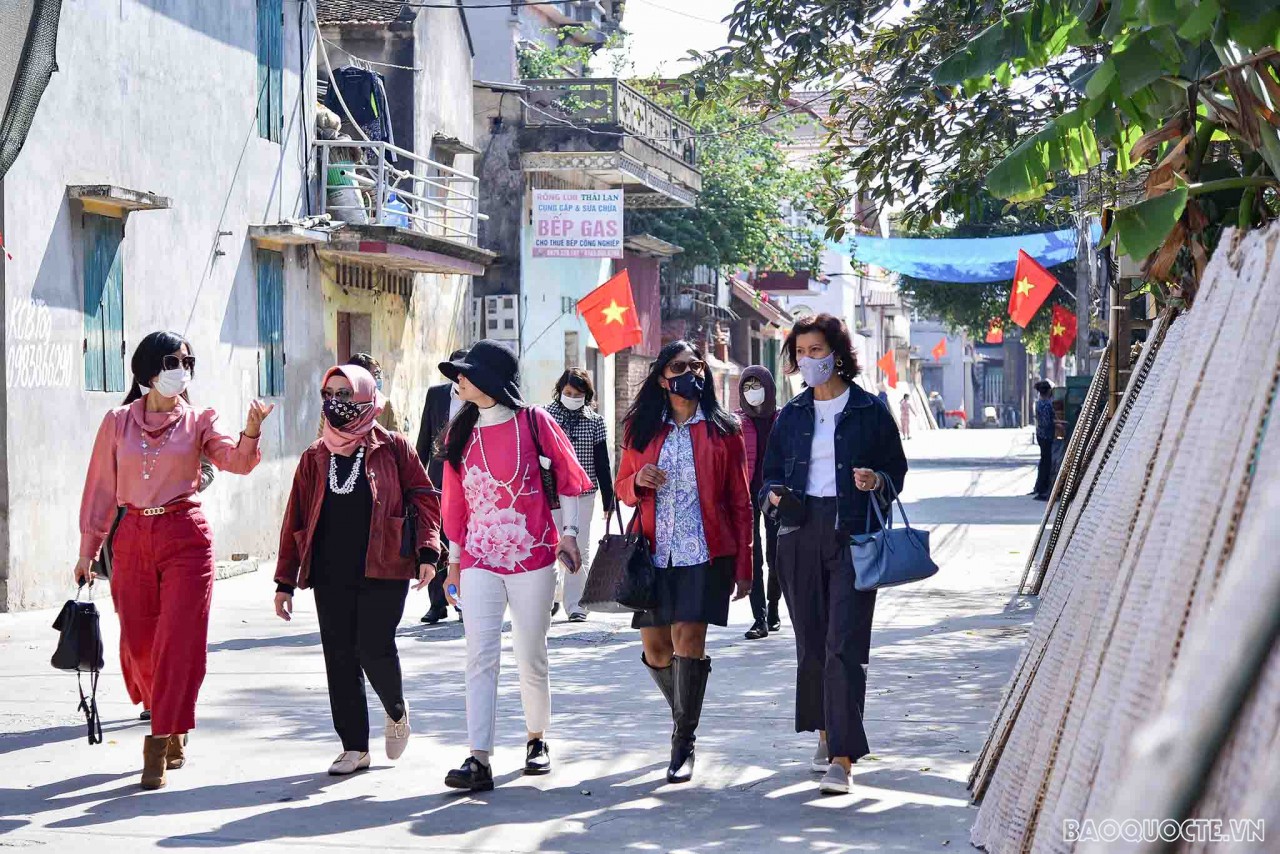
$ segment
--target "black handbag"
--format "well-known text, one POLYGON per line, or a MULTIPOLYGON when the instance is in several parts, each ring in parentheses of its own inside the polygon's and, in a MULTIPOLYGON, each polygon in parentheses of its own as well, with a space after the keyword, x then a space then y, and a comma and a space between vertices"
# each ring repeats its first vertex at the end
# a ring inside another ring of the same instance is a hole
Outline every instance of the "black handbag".
POLYGON ((429 492, 432 490, 418 489, 410 489, 404 493, 404 524, 402 530, 400 557, 417 559, 419 550, 419 535, 418 531, 419 517, 416 505, 412 500, 412 495, 429 492))
POLYGON ((610 512, 606 520, 605 534, 599 541, 580 602, 593 610, 617 613, 649 610, 657 606, 657 570, 653 565, 648 541, 642 530, 641 512, 637 509, 628 528, 624 532, 620 513, 610 512), (618 533, 609 533, 609 524, 614 518, 618 519, 618 533))
POLYGON ((556 476, 548 458, 543 454, 538 431, 536 414, 530 409, 528 415, 533 443, 538 460, 538 464, 543 491, 552 510, 559 509, 560 505, 558 487, 556 476), (544 458, 547 462, 543 463, 544 458))
POLYGON ((104 664, 103 648, 98 611, 92 601, 79 601, 79 589, 75 599, 66 601, 52 627, 59 632, 58 644, 51 659, 52 666, 57 669, 76 672, 80 701, 78 709, 86 715, 88 740, 91 745, 102 743, 102 731, 96 700, 96 692, 99 674, 104 664), (86 697, 80 675, 87 672, 91 675, 90 693, 86 697))

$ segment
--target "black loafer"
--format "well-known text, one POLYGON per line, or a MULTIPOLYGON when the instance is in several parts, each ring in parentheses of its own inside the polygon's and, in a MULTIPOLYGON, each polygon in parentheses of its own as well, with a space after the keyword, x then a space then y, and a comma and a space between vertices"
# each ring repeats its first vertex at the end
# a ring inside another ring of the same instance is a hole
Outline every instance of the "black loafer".
POLYGON ((543 775, 549 773, 551 769, 551 761, 549 748, 543 739, 532 739, 527 744, 527 756, 524 771, 524 775, 543 775))
POLYGON ((421 618, 421 622, 426 624, 433 625, 441 621, 448 615, 448 610, 446 606, 441 608, 435 608, 431 609, 421 618))
POLYGON ((145 709, 139 714, 139 720, 144 721, 150 721, 152 718, 151 710, 143 708, 145 709))
POLYGON ((483 764, 473 756, 469 756, 460 768, 452 770, 448 773, 445 779, 445 785, 451 788, 475 792, 480 791, 491 791, 495 788, 491 767, 483 764))
POLYGON ((760 620, 756 620, 748 631, 743 635, 747 639, 761 639, 768 636, 769 630, 764 622, 760 620))
POLYGON ((588 618, 586 612, 574 612, 569 615, 568 622, 575 623, 585 622, 588 618))
POLYGON ((767 628, 772 633, 779 632, 781 628, 781 623, 778 606, 775 604, 769 606, 767 616, 767 628))

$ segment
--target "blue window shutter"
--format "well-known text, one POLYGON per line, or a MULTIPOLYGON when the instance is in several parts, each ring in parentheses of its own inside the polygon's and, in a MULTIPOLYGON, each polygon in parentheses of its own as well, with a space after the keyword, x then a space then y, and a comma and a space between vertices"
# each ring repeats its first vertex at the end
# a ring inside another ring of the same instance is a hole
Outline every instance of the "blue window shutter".
POLYGON ((276 142, 282 141, 283 115, 283 0, 257 0, 257 112, 259 137, 276 142))
POLYGON ((85 388, 96 391, 123 391, 125 387, 123 317, 123 269, 120 249, 123 236, 123 221, 113 218, 87 214, 84 218, 84 332, 85 388))
POLYGON ((260 352, 259 359, 259 391, 264 396, 281 396, 284 392, 284 368, 285 364, 284 341, 284 271, 283 256, 277 252, 261 250, 257 253, 256 264, 258 300, 257 307, 260 352))

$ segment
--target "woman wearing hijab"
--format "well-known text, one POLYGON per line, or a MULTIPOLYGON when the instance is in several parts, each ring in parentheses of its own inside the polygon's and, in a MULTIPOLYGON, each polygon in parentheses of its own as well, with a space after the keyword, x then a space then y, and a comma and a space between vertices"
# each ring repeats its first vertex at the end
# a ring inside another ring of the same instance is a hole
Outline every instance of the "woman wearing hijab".
POLYGON ((364 681, 366 675, 385 710, 384 732, 386 757, 397 760, 406 748, 411 731, 395 637, 411 581, 416 575, 419 589, 430 579, 439 548, 439 504, 433 487, 413 447, 401 434, 388 431, 376 423, 383 402, 371 373, 359 366, 332 367, 325 375, 321 391, 324 424, 322 438, 305 451, 297 468, 282 527, 277 570, 276 614, 290 621, 295 588, 313 588, 325 662, 332 719, 343 748, 328 770, 331 775, 346 775, 370 766, 369 723, 364 681), (417 554, 403 555, 406 518, 416 511, 417 554))
POLYGON ((712 664, 704 649, 708 624, 726 626, 730 600, 747 597, 752 583, 751 507, 742 431, 737 419, 719 405, 702 352, 687 341, 675 341, 662 348, 624 421, 624 450, 615 487, 620 502, 639 509, 642 530, 650 541, 653 564, 658 569, 657 607, 635 614, 631 627, 641 630, 643 662, 671 708, 674 726, 667 782, 680 783, 691 781, 694 770, 694 744, 712 664))
POLYGON ((765 541, 762 549, 760 535, 761 509, 758 496, 763 484, 763 465, 767 443, 777 417, 776 383, 771 372, 763 366, 750 366, 743 370, 739 386, 741 406, 736 413, 742 426, 753 511, 753 580, 750 598, 754 619, 753 625, 745 634, 746 639, 761 639, 781 629, 779 610, 781 591, 776 565, 777 525, 775 518, 765 517, 765 541), (764 570, 768 566, 767 604, 764 570))
POLYGON ((470 753, 460 768, 450 771, 444 783, 451 788, 485 792, 494 788, 490 757, 494 747, 503 619, 509 605, 526 729, 525 775, 547 774, 552 766, 545 735, 550 723, 550 687, 546 638, 556 584, 557 560, 571 572, 580 571, 578 500, 591 484, 564 432, 543 409, 526 407, 520 398, 518 363, 513 353, 495 341, 481 340, 461 359, 440 364, 440 371, 457 383, 463 406, 448 428, 444 443, 443 506, 444 530, 452 547, 445 591, 455 605, 460 597, 465 614, 466 668, 466 709, 470 753), (541 473, 544 468, 553 473, 562 514, 562 526, 558 531, 541 473))
POLYGON ((591 488, 578 497, 579 507, 577 514, 581 530, 577 537, 582 559, 582 571, 562 575, 557 602, 563 602, 569 622, 581 622, 587 619, 586 609, 580 604, 590 565, 589 547, 592 540, 592 520, 597 492, 601 493, 606 519, 615 507, 612 471, 605 422, 594 408, 595 390, 589 375, 583 368, 566 369, 556 385, 555 399, 544 408, 563 430, 572 444, 577 460, 591 480, 591 488))
POLYGON ((870 752, 863 719, 872 624, 877 592, 856 590, 849 538, 880 529, 868 503, 873 500, 884 503, 903 487, 908 465, 891 412, 853 382, 859 370, 846 324, 830 314, 798 320, 783 344, 789 371, 799 372, 808 388, 780 410, 765 456, 761 498, 779 518, 778 563, 781 585, 795 634, 798 660, 795 723, 796 732, 819 732, 819 742, 810 767, 824 775, 819 788, 822 794, 848 793, 851 764, 870 752))
POLYGON ((121 508, 125 509, 114 535, 111 593, 119 617, 121 669, 132 701, 151 711, 151 735, 144 738, 141 786, 149 790, 166 786, 166 771, 184 767, 186 735, 194 726, 197 696, 206 671, 206 649, 214 566, 211 532, 199 505, 202 454, 221 470, 248 475, 262 458, 258 446, 262 423, 274 407, 252 401, 244 430, 237 438, 220 431, 215 410, 194 408, 185 397, 197 363, 190 343, 174 332, 152 332, 140 342, 130 362, 134 384, 122 406, 107 413, 98 432, 89 463, 80 514, 81 544, 75 575, 77 583, 93 582, 93 564, 121 508))

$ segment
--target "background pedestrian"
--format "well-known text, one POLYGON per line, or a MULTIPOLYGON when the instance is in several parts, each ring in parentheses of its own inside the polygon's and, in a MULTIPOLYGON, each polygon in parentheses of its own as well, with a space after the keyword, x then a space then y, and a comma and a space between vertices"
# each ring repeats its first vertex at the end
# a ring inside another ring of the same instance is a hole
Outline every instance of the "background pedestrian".
MULTIPOLYGON (((443 485, 443 469, 440 445, 448 425, 461 409, 463 402, 457 395, 457 385, 451 381, 429 387, 425 400, 416 446, 417 453, 432 482, 438 489, 443 485)), ((420 622, 434 624, 447 617, 448 605, 444 591, 449 549, 449 542, 441 531, 441 554, 436 573, 428 586, 430 605, 420 622)), ((466 349, 459 349, 450 354, 449 361, 456 362, 466 355, 466 349)))
POLYGON ((771 517, 764 519, 765 535, 763 548, 760 535, 761 509, 758 498, 763 482, 763 463, 768 440, 777 418, 777 401, 776 384, 772 373, 762 366, 754 365, 744 369, 739 385, 741 406, 736 413, 742 426, 753 511, 752 535, 753 577, 750 599, 755 622, 744 636, 748 639, 759 639, 780 628, 779 604, 781 592, 775 561, 777 540, 777 521, 771 517), (765 577, 766 564, 768 569, 767 588, 765 577))

